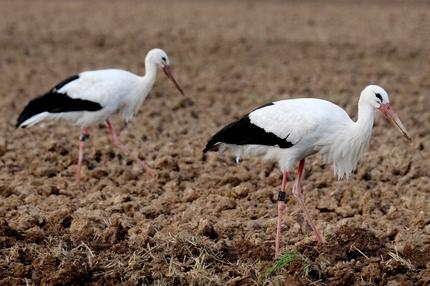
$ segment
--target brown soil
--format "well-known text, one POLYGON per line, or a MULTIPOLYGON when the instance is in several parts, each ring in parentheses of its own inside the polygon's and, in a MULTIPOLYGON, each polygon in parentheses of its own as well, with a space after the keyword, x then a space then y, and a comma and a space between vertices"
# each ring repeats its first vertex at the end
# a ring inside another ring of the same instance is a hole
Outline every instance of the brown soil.
POLYGON ((161 2, 107 1, 3 1, 0 5, 0 285, 46 284, 67 285, 71 284, 246 285, 430 285, 430 111, 429 106, 430 80, 430 5, 426 2, 336 2, 327 5, 317 2, 189 1, 161 2), (362 88, 369 83, 381 84, 390 92, 393 103, 414 140, 409 144, 394 127, 378 116, 369 150, 364 155, 355 174, 347 181, 336 181, 329 166, 324 166, 317 155, 308 159, 303 189, 310 212, 328 242, 322 245, 316 243, 304 222, 297 201, 290 199, 284 219, 282 249, 299 253, 303 258, 269 276, 267 271, 273 264, 277 193, 281 175, 276 165, 250 158, 238 165, 227 155, 210 154, 204 159, 201 152, 207 140, 218 128, 255 107, 274 99, 311 96, 333 100, 355 117, 357 99, 362 88), (157 171, 157 176, 151 177, 111 146, 104 126, 93 126, 90 146, 86 150, 84 177, 80 185, 74 182, 79 130, 66 124, 52 123, 17 130, 13 127, 18 114, 28 101, 67 76, 83 70, 112 67, 143 73, 145 52, 154 47, 164 48, 170 55, 177 78, 187 93, 183 98, 160 73, 157 83, 138 116, 127 125, 114 118, 120 137, 157 171))

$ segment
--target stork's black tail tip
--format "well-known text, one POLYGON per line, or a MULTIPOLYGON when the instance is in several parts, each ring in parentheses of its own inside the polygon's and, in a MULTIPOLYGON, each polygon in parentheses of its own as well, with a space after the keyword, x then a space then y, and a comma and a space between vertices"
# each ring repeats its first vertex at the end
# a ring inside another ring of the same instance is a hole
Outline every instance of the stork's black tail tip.
POLYGON ((20 128, 24 128, 27 126, 21 126, 21 124, 24 124, 22 123, 30 117, 26 116, 26 112, 25 111, 27 110, 24 110, 17 119, 15 127, 17 128, 22 127, 20 128))
POLYGON ((202 157, 202 161, 206 161, 207 157, 207 152, 212 151, 218 151, 218 144, 213 144, 210 140, 204 149, 203 148, 202 157))
POLYGON ((16 124, 15 123, 15 128, 19 128, 22 122, 21 123, 18 117, 16 124))
POLYGON ((204 154, 208 152, 209 151, 218 151, 219 147, 219 143, 215 143, 211 141, 209 141, 205 148, 204 147, 203 154, 204 154))
POLYGON ((212 144, 211 139, 206 145, 204 149, 203 150, 203 154, 205 154, 209 151, 210 151, 213 146, 213 142, 212 144))

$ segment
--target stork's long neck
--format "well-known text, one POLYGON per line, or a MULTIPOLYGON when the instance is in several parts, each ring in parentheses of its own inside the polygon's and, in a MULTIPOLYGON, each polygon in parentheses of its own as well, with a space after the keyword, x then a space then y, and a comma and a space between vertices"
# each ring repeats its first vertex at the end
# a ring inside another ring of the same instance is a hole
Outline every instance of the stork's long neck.
POLYGON ((126 100, 122 112, 124 120, 127 121, 131 119, 138 111, 140 107, 152 88, 156 78, 157 70, 157 66, 146 58, 145 63, 145 75, 140 78, 136 87, 129 95, 126 100))
POLYGON ((358 111, 358 118, 356 122, 352 122, 345 127, 333 146, 329 155, 334 163, 334 169, 335 173, 339 179, 345 177, 343 176, 349 177, 350 173, 355 169, 361 154, 366 150, 371 136, 375 115, 375 109, 371 106, 363 102, 359 102, 358 111))
POLYGON ((375 114, 375 109, 368 104, 364 103, 360 101, 358 107, 358 118, 356 122, 352 124, 351 128, 348 130, 346 139, 347 149, 352 163, 356 164, 359 159, 359 156, 364 152, 368 145, 371 135, 374 122, 375 114))
POLYGON ((145 90, 145 97, 147 94, 151 89, 156 79, 157 70, 157 66, 147 58, 145 61, 145 75, 141 78, 142 84, 145 90))
POLYGON ((366 145, 363 147, 366 147, 369 141, 374 123, 375 113, 375 108, 368 104, 361 101, 359 101, 358 108, 358 118, 353 127, 351 131, 352 132, 351 136, 361 145, 366 145))

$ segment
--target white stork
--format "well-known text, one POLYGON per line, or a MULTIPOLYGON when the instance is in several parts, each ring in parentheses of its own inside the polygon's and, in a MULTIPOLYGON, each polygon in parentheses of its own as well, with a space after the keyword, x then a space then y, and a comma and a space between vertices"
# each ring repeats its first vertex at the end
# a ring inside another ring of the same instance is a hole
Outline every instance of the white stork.
POLYGON ((342 108, 328 101, 314 98, 305 98, 282 100, 263 105, 241 118, 225 126, 210 139, 204 151, 218 151, 230 150, 235 154, 237 162, 242 155, 255 155, 267 160, 277 161, 283 174, 282 185, 278 197, 278 207, 277 228, 275 244, 275 254, 279 255, 281 220, 287 199, 285 191, 288 173, 293 171, 298 162, 296 179, 293 188, 293 193, 302 208, 305 218, 320 243, 324 241, 312 220, 306 207, 301 188, 301 182, 303 175, 305 158, 317 152, 321 153, 326 162, 333 162, 334 172, 338 179, 348 177, 355 168, 360 156, 367 148, 373 127, 376 109, 380 111, 397 126, 406 138, 411 139, 408 133, 389 103, 389 96, 384 89, 376 85, 369 85, 361 93, 358 105, 358 119, 355 123, 342 108))
MULTIPOLYGON (((158 67, 162 68, 166 75, 174 84, 183 96, 183 90, 172 75, 169 58, 163 50, 157 48, 149 51, 145 58, 145 76, 140 76, 124 70, 110 69, 87 71, 69 77, 61 82, 44 94, 30 101, 17 119, 16 127, 26 127, 34 125, 44 120, 64 119, 83 128, 80 137, 78 164, 76 175, 76 181, 80 180, 81 167, 85 142, 89 137, 89 126, 100 123, 105 122, 110 133, 114 145, 127 155, 132 154, 118 138, 110 121, 111 116, 119 112, 124 120, 128 121, 136 114, 155 82, 158 67)), ((152 174, 151 168, 144 162, 140 160, 135 156, 136 160, 140 162, 145 170, 152 174)))

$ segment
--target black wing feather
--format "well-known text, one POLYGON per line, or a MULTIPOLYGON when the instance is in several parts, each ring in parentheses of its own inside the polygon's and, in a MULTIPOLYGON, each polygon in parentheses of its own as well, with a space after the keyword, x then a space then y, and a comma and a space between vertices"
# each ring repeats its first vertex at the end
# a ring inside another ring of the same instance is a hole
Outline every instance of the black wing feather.
POLYGON ((79 79, 79 75, 73 75, 65 79, 59 83, 52 89, 50 90, 53 91, 57 91, 67 84, 75 80, 79 79))
MULTIPOLYGON (((281 138, 271 132, 267 132, 262 128, 251 123, 249 116, 249 114, 227 125, 215 134, 208 142, 203 152, 218 150, 216 144, 223 143, 239 145, 256 144, 256 145, 277 146, 281 148, 289 148, 293 146, 293 144, 285 139, 288 138, 281 138)), ((272 105, 272 103, 261 106, 257 109, 272 105)))
POLYGON ((71 98, 67 94, 59 93, 56 91, 68 83, 79 78, 80 76, 76 75, 68 78, 58 84, 47 93, 34 99, 30 101, 21 113, 17 120, 16 126, 18 127, 24 122, 28 119, 40 113, 45 112, 56 113, 76 111, 96 111, 102 109, 102 107, 99 103, 87 100, 71 98))

